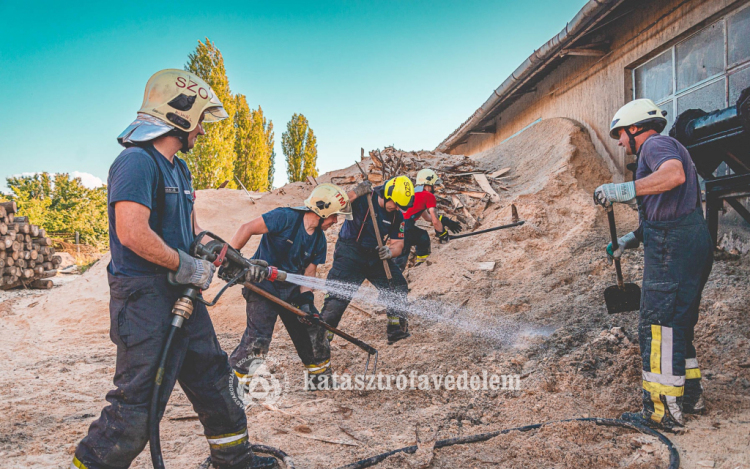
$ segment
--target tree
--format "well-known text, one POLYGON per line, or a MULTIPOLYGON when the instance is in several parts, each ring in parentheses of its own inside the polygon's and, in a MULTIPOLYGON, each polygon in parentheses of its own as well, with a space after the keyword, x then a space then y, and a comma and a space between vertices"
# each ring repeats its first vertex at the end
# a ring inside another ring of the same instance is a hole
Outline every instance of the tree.
POLYGON ((307 176, 317 177, 318 173, 316 168, 317 156, 317 148, 315 135, 309 125, 308 121, 304 115, 295 113, 287 125, 287 131, 282 134, 282 149, 286 159, 287 167, 287 171, 289 182, 304 181, 307 176))
POLYGON ((236 159, 234 165, 234 174, 248 190, 267 191, 271 189, 269 178, 274 158, 273 143, 273 122, 267 121, 260 106, 255 110, 250 110, 245 96, 238 94, 235 100, 236 109, 235 118, 236 138, 235 145, 236 159))
POLYGON ((230 89, 222 55, 218 48, 207 37, 204 43, 199 41, 195 51, 190 54, 185 70, 194 73, 206 81, 212 88, 223 105, 230 118, 216 123, 208 123, 204 124, 205 135, 199 138, 194 147, 185 157, 193 176, 193 184, 196 189, 215 188, 226 180, 230 181, 229 187, 237 187, 233 179, 235 152, 235 125, 234 121, 235 107, 235 102, 230 89))
POLYGON ((273 123, 269 121, 266 131, 267 145, 270 150, 269 158, 268 179, 268 189, 271 190, 273 189, 273 184, 275 172, 275 155, 276 157, 275 149, 274 134, 273 127, 273 123))
POLYGON ((102 250, 108 247, 108 224, 106 187, 89 189, 82 185, 81 178, 72 178, 66 173, 57 174, 41 173, 30 176, 9 177, 5 180, 12 193, 9 198, 17 203, 20 215, 28 216, 31 223, 41 226, 50 233, 71 233, 79 232, 81 241, 102 250))

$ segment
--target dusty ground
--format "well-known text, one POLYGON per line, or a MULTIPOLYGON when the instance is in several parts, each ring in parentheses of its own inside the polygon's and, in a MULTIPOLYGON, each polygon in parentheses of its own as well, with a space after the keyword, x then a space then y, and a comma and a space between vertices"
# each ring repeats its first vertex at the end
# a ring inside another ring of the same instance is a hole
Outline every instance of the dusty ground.
MULTIPOLYGON (((310 393, 302 390, 301 365, 282 325, 278 326, 271 349, 271 372, 287 383, 281 398, 271 407, 257 405, 248 409, 250 440, 281 448, 294 457, 299 468, 334 467, 396 448, 415 444, 417 427, 422 446, 417 454, 393 456, 377 467, 665 467, 665 449, 648 437, 624 430, 577 423, 555 424, 527 433, 513 432, 482 443, 430 451, 429 441, 552 420, 586 416, 611 418, 639 407, 640 378, 635 313, 608 316, 601 291, 614 282, 613 268, 601 257, 608 235, 605 216, 591 201, 592 188, 608 178, 585 133, 572 121, 557 119, 543 122, 497 148, 476 157, 486 169, 513 168, 509 192, 501 192, 502 203, 489 206, 481 218, 482 228, 508 222, 512 201, 527 224, 521 227, 435 246, 429 264, 409 271, 410 298, 454 305, 450 318, 441 313, 412 318, 413 337, 392 346, 385 345, 385 318, 371 305, 348 311, 340 327, 380 349, 380 370, 385 373, 472 374, 518 374, 522 377, 520 391, 347 391, 310 393), (475 264, 491 260, 497 264, 493 272, 475 270, 475 264)), ((114 372, 114 347, 109 338, 105 259, 78 279, 48 292, 0 295, 0 468, 68 467, 74 447, 101 409, 114 372)), ((716 263, 705 292, 696 334, 708 409, 705 416, 690 417, 683 435, 668 435, 679 448, 683 467, 750 468, 750 290, 748 286, 750 259, 724 255, 716 263)), ((226 190, 200 191, 197 208, 201 226, 229 238, 238 224, 275 207, 299 204, 312 187, 297 182, 251 202, 242 192, 226 190)), ((207 456, 206 440, 183 392, 175 390, 162 425, 163 448, 168 467, 194 468, 207 456)), ((234 288, 210 311, 223 348, 233 350, 244 328, 244 301, 234 288)), ((336 371, 362 372, 365 355, 337 338, 333 345, 333 360, 336 371)), ((629 253, 624 263, 625 277, 640 282, 641 253, 629 253)), ((620 207, 616 212, 620 232, 634 228, 635 213, 620 207)), ((136 461, 133 467, 151 467, 147 450, 136 461)), ((334 243, 329 243, 329 264, 319 269, 321 278, 327 273, 334 243)), ((217 280, 206 296, 212 297, 222 283, 217 280)), ((329 242, 336 241, 337 226, 328 233, 329 242)), ((334 175, 355 174, 351 167, 334 175)), ((253 253, 254 243, 244 250, 253 253)))

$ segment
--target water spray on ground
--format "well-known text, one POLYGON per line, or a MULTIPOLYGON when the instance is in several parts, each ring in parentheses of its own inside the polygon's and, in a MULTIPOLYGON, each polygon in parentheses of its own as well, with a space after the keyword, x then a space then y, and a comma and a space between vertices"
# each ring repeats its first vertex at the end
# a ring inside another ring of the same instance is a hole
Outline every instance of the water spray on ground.
POLYGON ((457 305, 440 300, 421 298, 404 303, 402 298, 390 291, 379 291, 375 287, 288 273, 285 281, 316 290, 326 291, 330 294, 355 300, 362 303, 385 306, 386 308, 403 311, 407 316, 418 316, 425 319, 452 326, 465 332, 470 333, 503 345, 519 345, 519 339, 550 335, 555 329, 547 326, 535 326, 531 324, 520 324, 508 318, 494 317, 488 320, 486 316, 478 313, 463 305, 457 305))

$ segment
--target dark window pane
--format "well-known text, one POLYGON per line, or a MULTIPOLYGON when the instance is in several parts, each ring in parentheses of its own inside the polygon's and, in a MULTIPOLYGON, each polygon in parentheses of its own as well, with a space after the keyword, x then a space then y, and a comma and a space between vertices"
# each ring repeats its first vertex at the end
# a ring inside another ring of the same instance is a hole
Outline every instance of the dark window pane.
POLYGON ((719 81, 703 87, 689 93, 677 99, 678 114, 683 112, 688 109, 701 109, 707 112, 725 108, 725 79, 719 81))
POLYGON ((658 106, 661 109, 667 111, 666 120, 667 118, 667 125, 662 133, 667 136, 673 124, 674 120, 674 113, 673 102, 674 101, 670 100, 658 106))
POLYGON ((729 64, 734 65, 746 61, 750 59, 750 8, 746 8, 728 18, 728 32, 729 64))
POLYGON ((683 90, 699 82, 724 71, 724 23, 721 21, 706 28, 694 36, 676 46, 677 76, 677 90, 683 90))
POLYGON ((673 77, 672 56, 671 49, 635 70, 635 80, 636 98, 648 98, 656 102, 672 94, 673 88, 673 77))
POLYGON ((750 87, 750 67, 736 72, 729 76, 729 105, 734 105, 739 97, 740 94, 745 88, 750 87))

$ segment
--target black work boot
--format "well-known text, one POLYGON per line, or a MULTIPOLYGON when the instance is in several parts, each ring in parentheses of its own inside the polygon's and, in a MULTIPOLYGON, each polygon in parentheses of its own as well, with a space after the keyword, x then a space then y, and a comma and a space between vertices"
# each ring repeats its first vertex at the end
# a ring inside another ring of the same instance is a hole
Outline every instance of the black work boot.
POLYGON ((400 340, 407 338, 411 335, 408 331, 408 319, 394 316, 388 316, 388 320, 387 333, 388 344, 390 345, 400 340))
POLYGON ((308 375, 306 379, 308 380, 306 386, 306 390, 311 391, 315 391, 334 390, 334 382, 331 369, 330 368, 322 373, 313 375, 313 374, 308 375))
POLYGON ((705 403, 702 394, 696 399, 690 399, 686 395, 683 404, 683 412, 689 414, 703 414, 705 411, 705 403))
POLYGON ((626 412, 621 415, 620 419, 626 421, 658 430, 664 431, 668 431, 676 434, 682 426, 672 418, 668 411, 663 417, 661 422, 656 422, 642 412, 626 412))
POLYGON ((279 467, 278 460, 273 457, 261 457, 253 454, 253 457, 239 464, 231 465, 218 465, 212 464, 207 467, 217 469, 278 469, 279 467))

